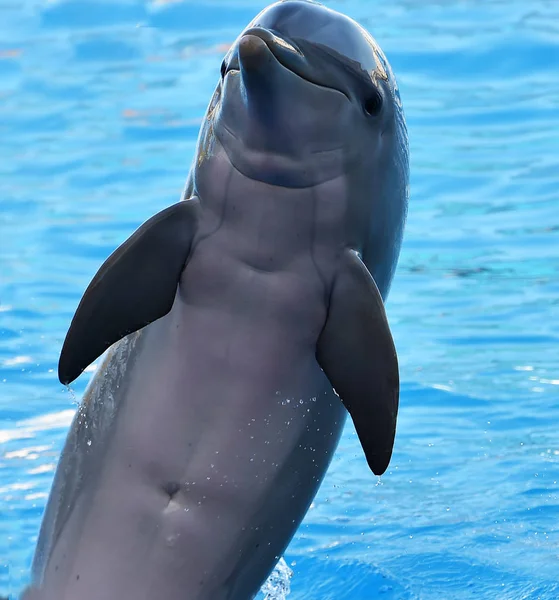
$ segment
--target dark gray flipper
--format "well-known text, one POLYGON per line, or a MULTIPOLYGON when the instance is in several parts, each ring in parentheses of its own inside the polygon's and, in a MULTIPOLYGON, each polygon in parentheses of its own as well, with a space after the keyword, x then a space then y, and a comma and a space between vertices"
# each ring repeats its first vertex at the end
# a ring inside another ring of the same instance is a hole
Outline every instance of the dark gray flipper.
POLYGON ((72 382, 90 364, 115 342, 163 316, 169 312, 173 304, 179 279, 189 253, 197 222, 198 199, 191 199, 176 204, 160 212, 147 221, 105 261, 86 290, 73 319, 62 349, 58 371, 59 379, 64 385, 72 382))
POLYGON ((399 398, 399 376, 397 356, 380 293, 370 273, 355 252, 347 250, 344 254, 332 288, 327 320, 318 342, 316 358, 351 416, 371 470, 377 475, 384 473, 390 461, 394 442, 399 398))

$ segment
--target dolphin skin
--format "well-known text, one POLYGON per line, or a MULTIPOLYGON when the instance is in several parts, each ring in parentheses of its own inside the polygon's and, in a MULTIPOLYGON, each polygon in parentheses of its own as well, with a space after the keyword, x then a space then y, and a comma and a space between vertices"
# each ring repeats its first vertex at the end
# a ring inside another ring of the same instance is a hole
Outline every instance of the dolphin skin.
POLYGON ((298 528, 326 473, 349 411, 370 469, 379 476, 388 468, 395 437, 399 389, 398 360, 384 309, 400 250, 408 203, 408 140, 400 96, 391 68, 375 40, 352 19, 310 1, 289 0, 270 5, 243 30, 223 61, 220 78, 201 127, 197 150, 181 201, 152 217, 106 260, 83 295, 67 334, 59 362, 59 381, 68 385, 91 363, 108 350, 87 389, 63 449, 39 535, 27 600, 246 600, 254 598, 298 528))

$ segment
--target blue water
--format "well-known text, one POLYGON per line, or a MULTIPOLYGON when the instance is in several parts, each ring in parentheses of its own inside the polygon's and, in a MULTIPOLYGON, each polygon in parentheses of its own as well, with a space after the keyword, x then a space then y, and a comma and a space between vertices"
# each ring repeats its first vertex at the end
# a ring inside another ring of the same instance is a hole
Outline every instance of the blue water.
MULTIPOLYGON (((367 26, 382 45, 398 77, 409 126, 411 149, 411 204, 403 251, 387 308, 400 359, 402 386, 399 426, 392 465, 380 481, 369 473, 352 426, 348 427, 324 484, 285 557, 293 572, 290 600, 522 599, 558 600, 559 588, 559 3, 554 0, 348 0, 329 2, 367 26)), ((0 0, 0 593, 16 593, 27 580, 41 515, 67 428, 89 376, 82 376, 71 394, 57 382, 56 367, 60 346, 80 296, 99 265, 142 221, 179 198, 194 149, 197 132, 228 44, 265 3, 260 0, 207 0, 146 4, 132 0, 50 2, 35 0, 0 0)))

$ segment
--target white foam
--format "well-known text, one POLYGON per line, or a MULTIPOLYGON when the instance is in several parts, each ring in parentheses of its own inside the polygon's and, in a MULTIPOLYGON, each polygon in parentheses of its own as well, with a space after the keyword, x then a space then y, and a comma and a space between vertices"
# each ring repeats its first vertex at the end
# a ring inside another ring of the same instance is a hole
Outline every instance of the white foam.
POLYGON ((293 572, 282 557, 278 562, 273 572, 263 586, 261 590, 264 595, 264 600, 284 600, 290 593, 290 582, 293 572))

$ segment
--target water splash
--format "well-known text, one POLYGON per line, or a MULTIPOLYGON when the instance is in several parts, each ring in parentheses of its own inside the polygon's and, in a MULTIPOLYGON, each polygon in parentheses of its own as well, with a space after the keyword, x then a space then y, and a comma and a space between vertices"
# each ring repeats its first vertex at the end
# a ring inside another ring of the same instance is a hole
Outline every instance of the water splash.
POLYGON ((290 593, 290 582, 293 572, 282 557, 278 562, 273 572, 263 586, 261 591, 264 595, 264 600, 284 600, 290 593))

